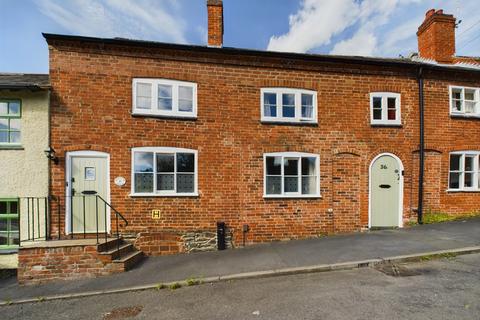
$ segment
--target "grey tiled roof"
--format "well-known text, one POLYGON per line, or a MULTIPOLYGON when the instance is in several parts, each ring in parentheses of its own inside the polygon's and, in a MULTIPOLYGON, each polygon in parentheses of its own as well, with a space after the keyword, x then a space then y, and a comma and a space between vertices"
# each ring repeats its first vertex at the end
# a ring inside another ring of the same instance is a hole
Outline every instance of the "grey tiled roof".
POLYGON ((34 74, 12 73, 0 73, 0 89, 19 89, 42 90, 49 89, 50 87, 49 74, 34 74))

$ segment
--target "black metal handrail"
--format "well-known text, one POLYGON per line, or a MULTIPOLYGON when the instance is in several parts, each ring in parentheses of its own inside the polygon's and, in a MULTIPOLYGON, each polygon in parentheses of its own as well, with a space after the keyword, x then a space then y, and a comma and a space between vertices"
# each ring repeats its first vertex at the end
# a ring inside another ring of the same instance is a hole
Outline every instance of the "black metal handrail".
POLYGON ((50 212, 49 197, 18 197, 17 203, 18 209, 18 219, 19 247, 23 241, 49 240, 50 236, 49 233, 50 221, 49 210, 50 212), (22 237, 22 227, 23 219, 26 219, 26 233, 26 237, 22 237), (27 210, 25 215, 22 210, 27 210))

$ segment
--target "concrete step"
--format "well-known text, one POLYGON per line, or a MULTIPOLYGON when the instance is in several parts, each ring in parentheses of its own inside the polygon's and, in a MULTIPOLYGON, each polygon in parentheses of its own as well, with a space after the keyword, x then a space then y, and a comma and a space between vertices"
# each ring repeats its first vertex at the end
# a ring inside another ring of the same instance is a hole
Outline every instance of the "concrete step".
POLYGON ((115 238, 111 238, 104 242, 103 242, 97 245, 97 251, 100 252, 104 252, 117 248, 117 243, 121 245, 122 245, 124 241, 123 240, 122 238, 117 239, 115 238))
POLYGON ((122 242, 118 247, 116 246, 107 251, 100 252, 99 254, 102 255, 109 255, 111 258, 111 260, 115 260, 123 256, 124 256, 133 251, 137 249, 132 245, 134 244, 122 242))
POLYGON ((139 262, 143 259, 143 252, 141 251, 136 250, 131 252, 130 252, 123 256, 119 258, 112 261, 113 263, 122 264, 123 264, 125 272, 131 269, 139 262))

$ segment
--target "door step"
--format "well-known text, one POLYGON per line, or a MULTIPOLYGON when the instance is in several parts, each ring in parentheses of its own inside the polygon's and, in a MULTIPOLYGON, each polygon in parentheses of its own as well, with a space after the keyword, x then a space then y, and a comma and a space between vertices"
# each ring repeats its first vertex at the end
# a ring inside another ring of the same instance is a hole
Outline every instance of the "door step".
POLYGON ((98 245, 97 250, 101 259, 105 263, 112 263, 115 265, 115 269, 119 271, 127 271, 133 268, 138 263, 143 259, 143 252, 136 249, 132 243, 126 241, 122 238, 118 239, 112 239, 104 243, 98 245))

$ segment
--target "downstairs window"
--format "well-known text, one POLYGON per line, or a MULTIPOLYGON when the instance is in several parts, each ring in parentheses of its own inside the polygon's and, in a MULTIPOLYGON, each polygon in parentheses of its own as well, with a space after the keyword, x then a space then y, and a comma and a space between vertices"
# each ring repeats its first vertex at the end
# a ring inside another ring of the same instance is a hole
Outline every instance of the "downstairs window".
POLYGON ((464 152, 454 152, 450 154, 449 179, 449 190, 456 191, 480 191, 480 151, 466 151, 464 152))
POLYGON ((18 199, 14 198, 15 199, 0 199, 0 249, 13 249, 19 246, 19 204, 18 199))

